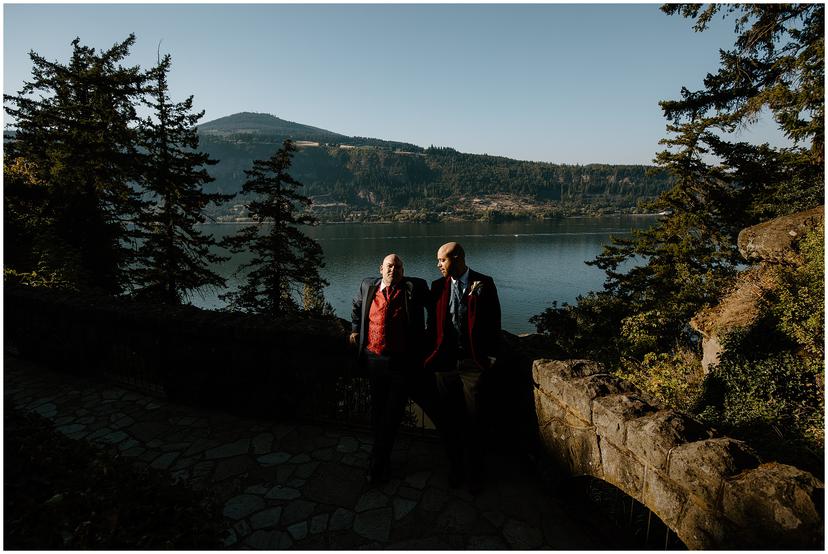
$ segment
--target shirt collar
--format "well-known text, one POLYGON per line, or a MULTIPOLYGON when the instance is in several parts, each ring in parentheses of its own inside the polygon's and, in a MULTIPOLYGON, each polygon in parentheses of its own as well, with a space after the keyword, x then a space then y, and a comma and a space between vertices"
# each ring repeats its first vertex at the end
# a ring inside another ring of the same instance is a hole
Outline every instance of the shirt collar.
MULTIPOLYGON (((379 290, 382 291, 390 285, 386 285, 384 281, 382 280, 380 280, 379 290)), ((396 286, 399 286, 402 282, 401 280, 396 286)))

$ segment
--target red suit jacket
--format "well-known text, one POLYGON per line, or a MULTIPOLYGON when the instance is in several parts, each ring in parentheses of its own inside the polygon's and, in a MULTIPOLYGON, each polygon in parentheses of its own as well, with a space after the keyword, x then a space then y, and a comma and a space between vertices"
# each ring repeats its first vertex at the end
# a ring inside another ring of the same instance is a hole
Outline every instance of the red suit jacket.
MULTIPOLYGON (((488 368, 491 364, 489 357, 496 357, 500 341, 501 319, 501 310, 498 295, 493 279, 490 277, 469 269, 468 284, 465 294, 467 305, 467 326, 471 358, 483 369, 488 368)), ((446 277, 433 281, 431 288, 432 308, 429 312, 428 330, 434 349, 427 357, 424 365, 428 368, 437 368, 442 364, 452 362, 444 358, 449 346, 443 343, 445 325, 451 325, 449 318, 449 306, 450 278, 446 277)))

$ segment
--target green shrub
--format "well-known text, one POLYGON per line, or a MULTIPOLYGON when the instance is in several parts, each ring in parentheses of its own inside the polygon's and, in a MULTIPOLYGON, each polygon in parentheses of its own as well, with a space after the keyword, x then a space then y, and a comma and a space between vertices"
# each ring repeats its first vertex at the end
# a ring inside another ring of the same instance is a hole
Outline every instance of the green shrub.
POLYGON ((782 266, 775 272, 778 285, 775 293, 771 299, 770 310, 779 322, 779 330, 787 337, 798 344, 806 355, 815 362, 823 365, 824 351, 824 223, 805 236, 799 245, 802 264, 795 266, 782 266))
POLYGON ((659 310, 650 310, 634 314, 623 319, 621 323, 621 337, 625 352, 629 356, 639 357, 658 352, 664 327, 668 325, 668 318, 659 310))
POLYGON ((530 318, 530 323, 536 326, 537 332, 543 334, 549 338, 555 348, 564 356, 573 357, 586 357, 611 364, 618 360, 618 329, 623 318, 626 314, 624 303, 618 298, 610 294, 599 292, 592 292, 584 296, 579 296, 577 305, 562 304, 559 308, 557 302, 543 312, 530 318))
POLYGON ((822 381, 819 368, 800 355, 793 353, 788 339, 773 328, 774 320, 768 319, 751 329, 732 332, 723 341, 724 350, 719 363, 710 373, 704 383, 704 390, 696 410, 701 418, 724 433, 749 442, 765 459, 781 461, 804 468, 821 475, 823 471, 824 417, 822 381))
POLYGON ((643 391, 647 393, 666 406, 683 411, 690 411, 697 402, 702 389, 703 371, 698 357, 689 350, 680 349, 672 353, 648 352, 641 361, 625 358, 616 371, 616 375, 631 382, 643 391))

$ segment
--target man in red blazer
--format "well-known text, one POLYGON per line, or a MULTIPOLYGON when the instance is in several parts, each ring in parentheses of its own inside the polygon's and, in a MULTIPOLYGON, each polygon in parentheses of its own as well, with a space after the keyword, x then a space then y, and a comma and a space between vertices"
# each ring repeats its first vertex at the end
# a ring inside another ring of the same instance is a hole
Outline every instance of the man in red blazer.
POLYGON ((431 301, 433 308, 429 312, 428 328, 434 347, 424 363, 427 369, 434 370, 442 408, 448 454, 451 462, 450 480, 451 486, 458 486, 467 475, 470 489, 475 492, 482 486, 483 468, 483 455, 479 408, 481 384, 485 388, 486 372, 495 362, 500 344, 501 308, 493 279, 468 268, 465 261, 465 253, 460 243, 448 242, 437 251, 437 266, 444 278, 433 281, 431 288, 431 301))

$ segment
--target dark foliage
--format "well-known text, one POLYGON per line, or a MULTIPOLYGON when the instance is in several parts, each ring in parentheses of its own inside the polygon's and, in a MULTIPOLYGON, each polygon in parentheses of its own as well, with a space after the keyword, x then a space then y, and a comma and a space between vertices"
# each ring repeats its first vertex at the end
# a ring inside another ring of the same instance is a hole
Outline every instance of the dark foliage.
POLYGON ((318 288, 327 284, 319 275, 318 270, 323 266, 321 245, 302 233, 298 226, 314 224, 316 219, 306 213, 300 213, 298 208, 309 205, 309 200, 297 191, 301 184, 288 174, 295 148, 291 140, 285 140, 282 147, 268 159, 254 161, 252 169, 244 171, 247 177, 242 192, 256 198, 248 204, 249 213, 256 223, 225 239, 223 244, 235 252, 246 251, 252 253, 252 258, 240 266, 239 273, 244 272, 245 281, 236 292, 227 293, 221 297, 230 302, 230 308, 278 316, 298 310, 295 297, 304 292, 305 287, 318 288))
POLYGON ((126 40, 100 52, 74 41, 69 63, 51 62, 34 52, 29 53, 33 64, 32 78, 17 95, 4 95, 5 110, 15 119, 16 135, 6 146, 4 170, 15 164, 24 165, 31 176, 27 183, 17 182, 4 194, 8 213, 13 217, 9 230, 18 233, 31 248, 29 255, 12 252, 15 258, 9 260, 19 271, 48 273, 77 286, 91 287, 115 294, 124 289, 128 281, 127 269, 135 254, 128 243, 135 237, 130 223, 141 209, 139 194, 132 185, 137 179, 141 161, 137 148, 137 119, 135 108, 146 77, 138 68, 119 65, 128 55, 135 38, 131 34, 126 40))
POLYGON ((165 56, 151 72, 151 79, 145 95, 145 102, 153 111, 153 116, 143 120, 140 133, 141 145, 146 153, 142 170, 142 184, 150 200, 150 204, 139 220, 143 241, 138 251, 139 263, 134 273, 139 296, 159 300, 168 304, 180 304, 183 299, 202 287, 224 288, 226 283, 224 279, 209 269, 209 265, 228 259, 211 252, 210 248, 217 245, 212 237, 203 233, 196 225, 206 222, 204 210, 208 203, 217 203, 227 200, 230 196, 204 193, 203 186, 213 180, 204 167, 217 163, 206 154, 198 152, 198 136, 195 125, 205 112, 194 113, 192 96, 179 103, 171 102, 167 78, 171 65, 171 56, 165 56))

